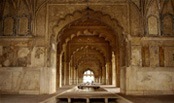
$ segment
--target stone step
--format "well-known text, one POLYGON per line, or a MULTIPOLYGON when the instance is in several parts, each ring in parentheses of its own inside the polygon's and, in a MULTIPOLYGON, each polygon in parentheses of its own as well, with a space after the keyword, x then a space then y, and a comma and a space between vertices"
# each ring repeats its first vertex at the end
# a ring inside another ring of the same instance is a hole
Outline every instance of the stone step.
POLYGON ((57 103, 118 103, 116 98, 58 98, 57 101, 57 103))

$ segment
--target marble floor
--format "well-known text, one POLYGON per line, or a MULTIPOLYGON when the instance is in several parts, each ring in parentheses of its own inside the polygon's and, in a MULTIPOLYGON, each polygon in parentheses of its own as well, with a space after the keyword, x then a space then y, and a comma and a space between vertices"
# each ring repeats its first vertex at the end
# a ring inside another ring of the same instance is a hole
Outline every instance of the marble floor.
POLYGON ((58 90, 57 93, 49 95, 29 95, 11 94, 0 94, 0 103, 59 103, 57 100, 61 98, 72 98, 71 101, 73 103, 77 103, 76 100, 76 98, 81 99, 82 103, 87 101, 91 103, 103 103, 101 102, 106 100, 104 99, 102 101, 101 97, 104 98, 111 98, 109 99, 108 99, 108 103, 120 103, 119 101, 115 102, 112 102, 116 100, 113 98, 122 98, 120 99, 124 101, 120 101, 126 103, 174 103, 174 95, 158 96, 127 96, 119 94, 119 89, 112 86, 103 86, 99 89, 97 91, 89 90, 80 90, 73 86, 65 86, 67 87, 63 87, 58 90), (97 100, 100 102, 94 102, 98 99, 96 98, 101 98, 97 100), (52 101, 50 101, 51 99, 55 99, 52 101), (90 98, 88 101, 87 98, 90 98), (56 100, 56 102, 54 101, 55 100, 56 100), (83 98, 84 97, 86 98, 83 98), (94 98, 91 98, 92 97, 94 98))

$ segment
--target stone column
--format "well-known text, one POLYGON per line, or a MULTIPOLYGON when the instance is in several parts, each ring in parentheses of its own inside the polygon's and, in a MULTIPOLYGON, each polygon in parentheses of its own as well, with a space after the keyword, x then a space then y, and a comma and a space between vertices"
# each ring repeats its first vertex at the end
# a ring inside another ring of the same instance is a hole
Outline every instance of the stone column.
POLYGON ((102 67, 102 83, 105 84, 106 84, 106 68, 104 67, 102 67))
POLYGON ((77 70, 76 67, 74 67, 74 84, 77 84, 76 79, 77 79, 76 74, 77 76, 76 71, 77 70))
POLYGON ((107 80, 106 84, 108 85, 111 85, 112 83, 112 71, 111 64, 112 63, 108 62, 106 64, 106 82, 107 80))
POLYGON ((105 73, 106 77, 105 75, 106 79, 106 85, 110 84, 109 83, 108 76, 109 72, 108 68, 109 69, 107 64, 105 65, 106 69, 106 73, 105 71, 106 75, 105 73))
POLYGON ((59 59, 58 62, 59 64, 57 70, 57 74, 58 72, 57 76, 57 80, 58 84, 57 82, 58 86, 58 87, 62 87, 62 55, 59 55, 58 53, 57 59, 59 59))
POLYGON ((69 85, 69 63, 68 62, 64 62, 64 85, 69 85))
POLYGON ((116 68, 115 59, 115 55, 113 51, 112 54, 112 85, 116 86, 116 68))
POLYGON ((66 85, 66 62, 63 62, 63 85, 66 85))
POLYGON ((76 81, 77 85, 79 81, 78 70, 79 69, 76 69, 76 77, 77 83, 76 81))
POLYGON ((70 62, 69 65, 69 85, 72 85, 72 67, 70 62))
POLYGON ((69 76, 70 78, 70 71, 69 62, 67 62, 67 67, 66 80, 66 85, 69 85, 70 80, 69 76))
POLYGON ((72 79, 71 82, 72 80, 72 85, 74 85, 74 69, 75 69, 73 65, 71 68, 72 69, 71 74, 72 72, 72 79))
POLYGON ((108 66, 109 64, 109 84, 112 85, 112 76, 113 74, 112 69, 112 65, 111 64, 113 63, 109 62, 108 66))

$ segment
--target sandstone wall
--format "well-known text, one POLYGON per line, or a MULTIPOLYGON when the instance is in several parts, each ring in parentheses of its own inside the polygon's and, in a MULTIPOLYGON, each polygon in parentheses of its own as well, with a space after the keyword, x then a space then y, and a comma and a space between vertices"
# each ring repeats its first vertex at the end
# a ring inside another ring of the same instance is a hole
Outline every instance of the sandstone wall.
POLYGON ((142 38, 139 42, 138 39, 133 39, 132 46, 131 66, 127 67, 126 70, 126 74, 125 78, 126 82, 126 94, 137 95, 156 95, 173 94, 174 86, 174 75, 173 77, 174 72, 173 67, 174 61, 173 54, 174 48, 173 43, 174 43, 172 38, 162 38, 164 39, 159 38, 153 39, 155 38, 142 38), (146 47, 146 49, 143 48, 146 47))

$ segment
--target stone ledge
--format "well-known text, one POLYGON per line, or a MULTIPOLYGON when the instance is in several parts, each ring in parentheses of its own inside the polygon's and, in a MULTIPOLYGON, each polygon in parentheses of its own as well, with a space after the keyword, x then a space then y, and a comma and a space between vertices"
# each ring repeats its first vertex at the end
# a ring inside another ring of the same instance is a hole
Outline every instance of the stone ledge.
POLYGON ((40 70, 45 67, 0 67, 0 71, 21 71, 26 70, 24 71, 29 70, 35 71, 40 70))
POLYGON ((131 91, 126 91, 126 95, 173 95, 174 93, 174 91, 168 90, 154 90, 140 91, 135 91, 137 90, 133 91, 135 90, 129 90, 131 91))
POLYGON ((40 94, 40 92, 35 90, 21 90, 20 89, 19 94, 36 94, 36 95, 40 94))

